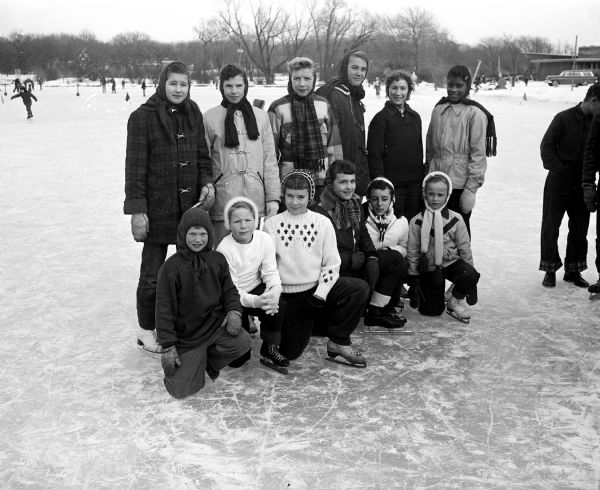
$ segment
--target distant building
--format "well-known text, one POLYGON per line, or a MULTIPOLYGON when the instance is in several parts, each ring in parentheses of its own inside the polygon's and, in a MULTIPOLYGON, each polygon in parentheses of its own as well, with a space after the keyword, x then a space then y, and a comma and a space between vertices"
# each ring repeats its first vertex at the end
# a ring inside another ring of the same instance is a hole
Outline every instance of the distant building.
POLYGON ((525 52, 523 53, 528 59, 530 66, 530 70, 535 80, 544 80, 547 75, 556 75, 563 71, 572 69, 579 70, 590 70, 596 73, 600 72, 600 46, 586 46, 579 48, 577 56, 563 54, 531 53, 525 52))

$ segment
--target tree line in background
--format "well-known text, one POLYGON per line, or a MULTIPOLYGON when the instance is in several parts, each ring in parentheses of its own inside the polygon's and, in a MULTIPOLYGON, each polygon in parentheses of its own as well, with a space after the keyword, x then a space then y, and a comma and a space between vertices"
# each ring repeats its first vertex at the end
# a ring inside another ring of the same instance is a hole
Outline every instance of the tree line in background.
POLYGON ((177 59, 194 66, 193 79, 203 83, 214 79, 224 64, 233 62, 242 64, 257 83, 273 83, 275 74, 286 71, 286 62, 297 56, 307 56, 318 62, 321 80, 326 80, 337 72, 336 64, 347 50, 361 48, 372 59, 368 79, 382 78, 391 70, 400 68, 416 72, 419 79, 442 84, 448 68, 455 64, 466 64, 473 69, 481 59, 480 73, 493 76, 498 73, 498 65, 505 74, 518 75, 528 71, 528 61, 523 52, 548 53, 552 52, 569 53, 567 42, 555 47, 545 38, 526 36, 488 36, 474 46, 456 43, 446 29, 438 23, 433 12, 419 7, 408 7, 394 15, 376 15, 349 5, 343 0, 306 0, 294 9, 262 0, 221 0, 222 6, 215 18, 202 20, 194 29, 195 39, 187 42, 165 43, 154 41, 145 33, 131 32, 119 34, 108 42, 99 41, 93 33, 36 35, 15 32, 6 37, 0 37, 0 73, 13 73, 16 67, 24 73, 34 73, 45 79, 72 77, 96 79, 102 77, 121 77, 130 79, 157 78, 163 59, 177 59))

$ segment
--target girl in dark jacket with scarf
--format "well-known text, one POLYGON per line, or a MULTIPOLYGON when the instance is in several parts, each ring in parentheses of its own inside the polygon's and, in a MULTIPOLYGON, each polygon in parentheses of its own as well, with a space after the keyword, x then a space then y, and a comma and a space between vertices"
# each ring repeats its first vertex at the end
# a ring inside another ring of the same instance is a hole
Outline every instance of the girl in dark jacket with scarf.
POLYGON ((168 245, 176 242, 177 227, 183 213, 198 202, 208 209, 214 200, 211 165, 204 133, 203 119, 197 104, 190 99, 188 69, 183 63, 174 62, 165 66, 161 74, 157 90, 142 106, 132 113, 128 121, 125 175, 125 190, 124 213, 132 216, 132 233, 135 240, 144 242, 140 275, 137 291, 138 344, 153 352, 160 351, 154 336, 156 284, 158 271, 166 258, 168 245))
POLYGON ((422 209, 421 183, 425 173, 423 150, 421 117, 407 103, 414 88, 410 73, 402 71, 395 71, 386 78, 386 95, 389 99, 382 110, 374 116, 369 126, 368 139, 368 159, 371 178, 384 177, 391 181, 395 189, 394 212, 398 217, 405 216, 408 221, 422 209))

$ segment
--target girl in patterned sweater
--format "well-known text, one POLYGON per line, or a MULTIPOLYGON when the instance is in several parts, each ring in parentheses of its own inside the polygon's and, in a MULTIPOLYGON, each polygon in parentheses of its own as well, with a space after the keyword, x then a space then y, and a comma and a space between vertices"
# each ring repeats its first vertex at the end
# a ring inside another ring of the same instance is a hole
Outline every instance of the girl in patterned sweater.
POLYGON ((282 182, 282 190, 287 210, 267 220, 264 229, 272 238, 275 244, 277 263, 282 284, 282 296, 284 307, 282 324, 280 352, 289 359, 297 359, 308 345, 313 330, 321 329, 328 338, 327 351, 329 358, 334 361, 339 355, 352 366, 365 367, 366 361, 363 355, 352 347, 350 336, 357 326, 369 295, 369 288, 363 280, 349 277, 339 277, 340 258, 337 248, 335 231, 329 219, 307 209, 308 204, 314 197, 315 183, 306 171, 295 170, 285 176, 282 182))

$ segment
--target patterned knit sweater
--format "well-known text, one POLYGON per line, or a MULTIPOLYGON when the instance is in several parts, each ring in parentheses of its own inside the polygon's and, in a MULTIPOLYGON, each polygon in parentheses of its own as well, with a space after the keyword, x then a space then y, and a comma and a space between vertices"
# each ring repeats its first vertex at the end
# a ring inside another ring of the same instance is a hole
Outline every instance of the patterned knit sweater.
POLYGON ((335 232, 329 218, 308 210, 305 214, 294 215, 286 211, 266 220, 264 227, 264 231, 270 234, 274 241, 276 250, 277 264, 284 293, 302 292, 318 286, 314 294, 325 299, 338 278, 341 260, 337 248, 335 232))

